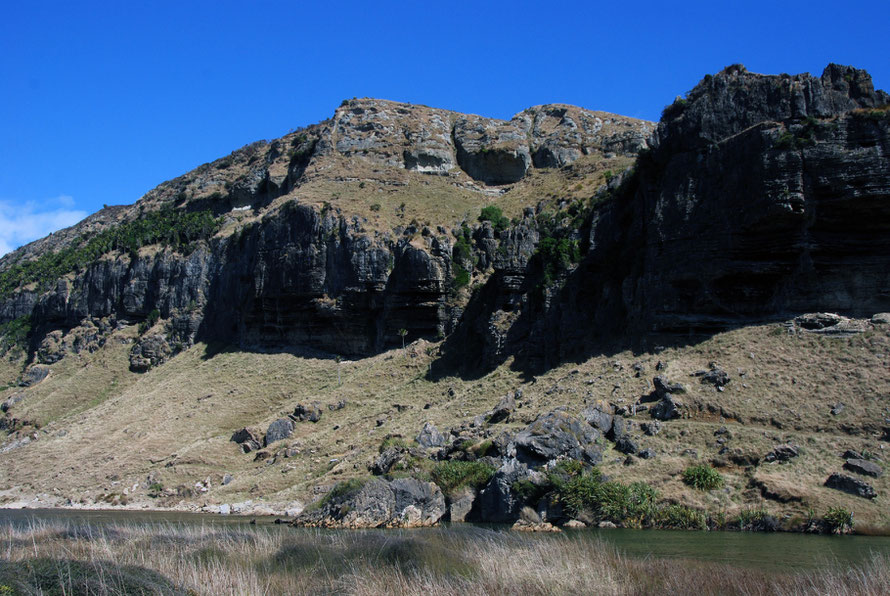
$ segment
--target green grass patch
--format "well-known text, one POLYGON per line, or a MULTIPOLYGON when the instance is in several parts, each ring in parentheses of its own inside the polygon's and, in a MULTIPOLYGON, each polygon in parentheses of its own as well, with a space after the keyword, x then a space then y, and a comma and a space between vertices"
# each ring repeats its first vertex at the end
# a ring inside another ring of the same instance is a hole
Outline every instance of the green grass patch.
POLYGON ((488 463, 477 461, 460 461, 455 460, 439 462, 435 465, 430 473, 431 480, 441 488, 445 494, 453 494, 460 489, 467 486, 479 488, 487 484, 495 472, 495 468, 488 463))
POLYGON ((724 480, 720 473, 711 466, 702 464, 688 467, 683 471, 683 481, 688 485, 696 489, 705 491, 719 488, 723 486, 724 480))

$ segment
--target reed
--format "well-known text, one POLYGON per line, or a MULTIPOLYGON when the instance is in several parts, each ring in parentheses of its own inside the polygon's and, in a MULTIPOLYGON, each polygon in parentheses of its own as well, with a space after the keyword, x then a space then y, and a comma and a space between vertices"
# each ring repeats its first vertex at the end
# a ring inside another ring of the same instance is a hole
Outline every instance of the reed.
POLYGON ((117 595, 121 594, 238 595, 314 594, 489 595, 614 594, 626 595, 664 593, 764 595, 799 595, 816 593, 874 595, 890 593, 890 558, 876 555, 861 566, 792 573, 768 571, 683 560, 627 558, 603 542, 575 536, 530 536, 466 526, 420 531, 351 531, 297 530, 285 527, 189 526, 170 524, 118 524, 98 525, 37 521, 24 526, 0 525, 0 595, 117 595))

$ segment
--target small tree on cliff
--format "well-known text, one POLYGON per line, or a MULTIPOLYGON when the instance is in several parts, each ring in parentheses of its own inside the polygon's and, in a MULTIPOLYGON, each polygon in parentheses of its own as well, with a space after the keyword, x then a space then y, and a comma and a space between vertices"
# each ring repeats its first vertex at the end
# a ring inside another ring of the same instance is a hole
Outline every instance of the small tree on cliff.
POLYGON ((408 329, 402 328, 400 329, 399 329, 398 333, 402 340, 402 344, 403 350, 405 347, 405 338, 407 334, 407 330, 408 329))

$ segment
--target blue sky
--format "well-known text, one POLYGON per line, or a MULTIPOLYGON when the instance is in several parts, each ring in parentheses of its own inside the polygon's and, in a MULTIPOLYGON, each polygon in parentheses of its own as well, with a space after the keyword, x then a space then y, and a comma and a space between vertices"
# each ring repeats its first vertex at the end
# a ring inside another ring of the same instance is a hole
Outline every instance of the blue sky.
POLYGON ((868 69, 879 88, 890 88, 890 63, 886 49, 890 4, 884 0, 842 5, 836 2, 571 2, 335 2, 326 7, 314 2, 160 1, 152 2, 7 2, 0 27, 0 253, 74 222, 107 204, 130 204, 154 186, 253 141, 278 137, 293 128, 328 118, 343 98, 368 96, 418 103, 505 119, 535 103, 562 102, 656 120, 662 108, 706 75, 738 61, 757 72, 819 73, 831 61, 868 69))

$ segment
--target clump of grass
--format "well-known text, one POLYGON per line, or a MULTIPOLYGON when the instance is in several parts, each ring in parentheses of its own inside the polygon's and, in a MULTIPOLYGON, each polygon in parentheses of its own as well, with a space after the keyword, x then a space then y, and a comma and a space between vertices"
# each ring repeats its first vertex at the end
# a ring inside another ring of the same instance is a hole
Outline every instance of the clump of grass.
POLYGON ((391 436, 385 438, 378 447, 378 452, 382 453, 388 449, 396 447, 406 449, 413 447, 415 443, 412 441, 399 436, 391 436))
POLYGON ((687 506, 676 504, 672 504, 658 508, 656 513, 655 522, 656 526, 663 529, 702 530, 707 530, 707 519, 704 512, 687 506))
POLYGON ((837 534, 846 533, 852 531, 854 524, 854 517, 852 512, 842 507, 830 507, 823 518, 823 523, 827 532, 837 534))
POLYGON ((705 491, 712 490, 722 487, 724 483, 724 479, 719 472, 709 465, 702 464, 687 467, 683 473, 683 481, 688 485, 696 489, 705 491))
POLYGON ((431 480, 441 488, 445 494, 451 495, 464 487, 480 488, 488 483, 495 471, 494 467, 485 462, 477 461, 464 461, 452 460, 437 463, 432 469, 430 473, 431 480))

